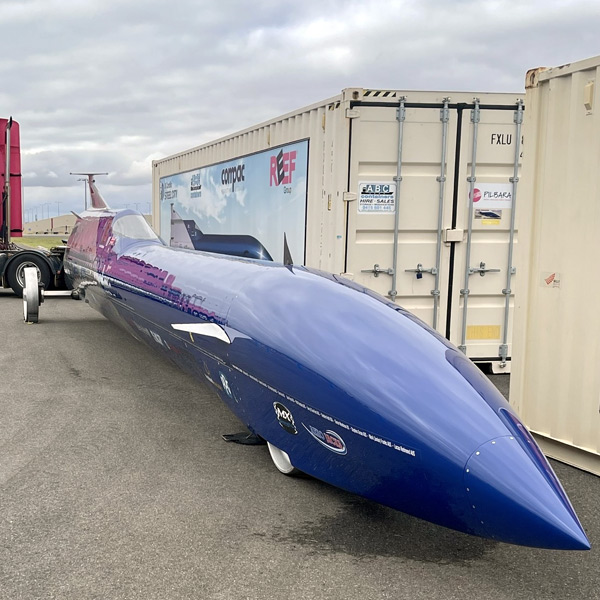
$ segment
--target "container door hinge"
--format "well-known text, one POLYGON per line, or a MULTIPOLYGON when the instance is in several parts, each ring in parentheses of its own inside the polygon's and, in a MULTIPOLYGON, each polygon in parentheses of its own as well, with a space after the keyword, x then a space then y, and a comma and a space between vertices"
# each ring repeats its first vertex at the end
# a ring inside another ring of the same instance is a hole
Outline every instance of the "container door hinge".
POLYGON ((349 202, 356 201, 357 199, 357 194, 353 192, 343 192, 343 201, 345 202, 349 202))
POLYGON ((361 117, 360 116, 360 110, 356 109, 347 108, 345 114, 346 118, 352 119, 361 117))
POLYGON ((499 347, 499 356, 501 360, 500 366, 503 368, 506 367, 508 355, 508 345, 506 344, 501 344, 499 347))
POLYGON ((517 107, 517 109, 514 114, 513 118, 513 122, 518 125, 522 124, 523 122, 523 101, 519 100, 517 107))
POLYGON ((474 106, 472 110, 471 111, 471 122, 474 123, 479 123, 480 121, 480 111, 479 100, 478 98, 474 98, 474 106))

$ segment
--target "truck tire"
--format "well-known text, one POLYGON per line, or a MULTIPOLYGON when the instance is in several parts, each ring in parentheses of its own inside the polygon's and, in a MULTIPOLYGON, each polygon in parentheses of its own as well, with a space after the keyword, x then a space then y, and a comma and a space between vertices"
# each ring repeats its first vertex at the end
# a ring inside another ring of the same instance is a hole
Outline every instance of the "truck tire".
POLYGON ((33 255, 27 254, 23 256, 17 256, 10 264, 7 269, 6 275, 8 283, 18 297, 22 297, 25 283, 25 278, 24 269, 28 267, 36 267, 38 274, 38 279, 45 289, 49 288, 51 280, 51 271, 49 266, 43 258, 33 255))

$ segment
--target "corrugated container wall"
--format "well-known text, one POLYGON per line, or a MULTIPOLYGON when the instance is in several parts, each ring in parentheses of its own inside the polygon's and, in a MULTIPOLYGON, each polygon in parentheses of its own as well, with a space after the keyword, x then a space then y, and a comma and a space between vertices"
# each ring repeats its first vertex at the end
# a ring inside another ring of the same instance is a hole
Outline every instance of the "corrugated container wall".
POLYGON ((340 180, 345 170, 334 169, 333 158, 348 153, 348 136, 349 122, 337 116, 344 111, 339 98, 333 98, 287 115, 164 159, 153 162, 153 226, 160 232, 161 225, 157 220, 160 216, 160 180, 165 177, 228 161, 299 140, 308 139, 310 144, 308 163, 308 183, 307 222, 312 226, 306 228, 306 252, 305 263, 330 272, 340 272, 343 267, 343 221, 344 205, 339 196, 339 191, 345 188, 348 182, 340 180))
POLYGON ((527 75, 526 103, 527 107, 524 125, 525 160, 523 166, 523 210, 519 213, 521 236, 521 258, 518 268, 521 283, 515 313, 514 353, 510 397, 528 427, 539 436, 542 447, 547 454, 600 475, 600 312, 597 305, 600 294, 600 278, 595 276, 595 260, 600 254, 600 89, 600 56, 558 68, 530 70, 527 75))
MULTIPOLYGON (((478 361, 489 362, 508 372, 510 368, 513 298, 518 279, 512 264, 512 249, 518 238, 513 219, 518 182, 523 105, 517 94, 393 91, 347 88, 340 95, 207 144, 153 163, 153 210, 156 229, 168 236, 165 221, 180 216, 165 209, 177 196, 176 185, 188 200, 210 186, 219 202, 237 186, 258 196, 273 189, 260 187, 255 165, 267 150, 265 169, 271 168, 271 184, 278 164, 281 177, 301 172, 300 158, 307 146, 304 244, 300 252, 291 252, 296 262, 335 273, 341 273, 405 306, 478 361), (242 184, 232 182, 231 172, 246 176, 242 184), (292 155, 285 145, 293 144, 296 165, 284 157, 292 155)), ((279 209, 263 209, 265 222, 279 209)), ((192 224, 192 212, 177 221, 192 224)), ((250 193, 236 202, 249 203, 250 193)))

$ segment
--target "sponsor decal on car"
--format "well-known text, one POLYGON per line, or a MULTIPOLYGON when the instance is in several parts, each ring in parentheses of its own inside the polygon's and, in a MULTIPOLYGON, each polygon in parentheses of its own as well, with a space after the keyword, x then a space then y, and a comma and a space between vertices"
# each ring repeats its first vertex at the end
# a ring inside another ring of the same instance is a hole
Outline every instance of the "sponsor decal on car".
POLYGON ((219 373, 220 379, 222 386, 223 390, 227 395, 229 397, 233 399, 234 399, 233 393, 232 392, 228 381, 226 377, 223 373, 219 373))
MULTIPOLYGON (((348 432, 348 435, 354 435, 378 444, 401 453, 406 456, 415 458, 419 455, 418 451, 405 445, 374 434, 344 422, 298 399, 272 387, 272 386, 256 377, 252 374, 233 364, 232 368, 242 374, 271 392, 277 394, 303 411, 307 411, 318 417, 324 419, 334 425, 344 429, 348 432)), ((303 422, 303 426, 310 432, 303 422)))
POLYGON ((286 406, 279 402, 274 402, 273 405, 276 416, 279 423, 282 428, 287 432, 294 435, 298 434, 293 416, 291 412, 286 406))
POLYGON ((323 446, 329 450, 337 454, 343 455, 347 454, 347 448, 345 443, 341 436, 334 431, 330 430, 323 431, 311 425, 308 426, 303 423, 304 427, 313 438, 323 446))

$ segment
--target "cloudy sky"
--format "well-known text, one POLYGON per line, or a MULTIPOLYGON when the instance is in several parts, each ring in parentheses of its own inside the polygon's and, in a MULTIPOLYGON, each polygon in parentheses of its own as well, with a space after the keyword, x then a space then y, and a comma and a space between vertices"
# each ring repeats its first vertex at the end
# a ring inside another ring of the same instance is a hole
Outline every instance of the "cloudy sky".
POLYGON ((2 52, 0 59, 0 117, 13 116, 21 125, 22 167, 26 212, 51 215, 83 209, 83 185, 69 171, 109 171, 109 177, 97 179, 108 202, 115 207, 135 204, 146 212, 151 198, 151 162, 339 93, 345 87, 401 89, 523 92, 525 71, 537 66, 555 66, 600 54, 600 3, 596 0, 475 0, 219 0, 0 0, 0 29, 2 52))

